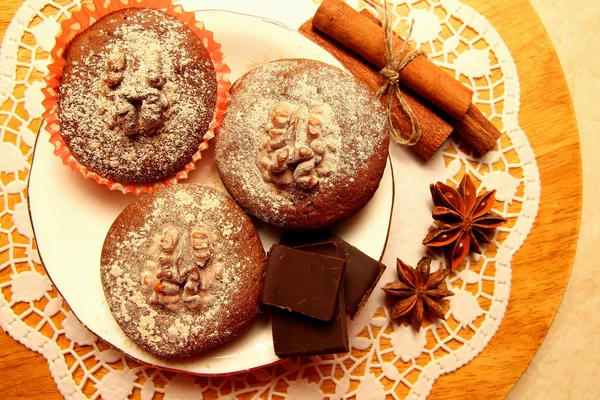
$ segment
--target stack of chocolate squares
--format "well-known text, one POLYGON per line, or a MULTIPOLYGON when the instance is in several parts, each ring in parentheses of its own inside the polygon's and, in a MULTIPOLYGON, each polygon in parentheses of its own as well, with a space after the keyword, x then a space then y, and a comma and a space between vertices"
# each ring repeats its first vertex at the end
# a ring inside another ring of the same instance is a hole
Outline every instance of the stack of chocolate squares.
POLYGON ((287 357, 337 353, 349 351, 346 316, 352 319, 356 318, 385 270, 385 265, 373 259, 340 238, 328 232, 318 232, 290 234, 283 237, 280 243, 273 245, 268 256, 267 273, 261 302, 270 306, 272 314, 272 328, 275 352, 278 357, 287 357))

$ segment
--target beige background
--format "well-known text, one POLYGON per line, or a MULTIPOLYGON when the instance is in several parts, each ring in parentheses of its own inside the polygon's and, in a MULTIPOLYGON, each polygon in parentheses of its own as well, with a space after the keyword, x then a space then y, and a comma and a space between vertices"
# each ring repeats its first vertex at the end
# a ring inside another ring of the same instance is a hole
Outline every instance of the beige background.
POLYGON ((583 201, 582 220, 578 247, 569 283, 561 305, 546 338, 528 369, 506 398, 510 400, 525 399, 554 399, 593 400, 600 399, 600 336, 597 332, 600 326, 600 252, 595 252, 600 244, 600 208, 597 204, 600 194, 600 110, 598 97, 600 93, 600 2, 596 0, 530 0, 544 24, 560 59, 571 93, 576 113, 580 135, 583 170, 583 201))

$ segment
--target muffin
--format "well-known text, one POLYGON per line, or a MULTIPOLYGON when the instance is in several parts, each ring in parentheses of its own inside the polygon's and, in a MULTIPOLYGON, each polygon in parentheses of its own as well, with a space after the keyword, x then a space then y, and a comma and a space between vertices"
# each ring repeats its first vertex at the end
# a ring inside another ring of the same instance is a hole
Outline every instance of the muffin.
POLYGON ((216 138, 215 159, 219 173, 228 191, 245 210, 264 222, 283 228, 302 230, 321 228, 351 216, 364 207, 374 194, 382 177, 388 155, 389 138, 387 120, 382 106, 370 90, 350 75, 333 66, 315 60, 289 59, 272 62, 255 68, 240 78, 231 88, 231 104, 216 138))
POLYGON ((176 184, 144 196, 128 206, 113 223, 104 242, 101 259, 101 279, 108 305, 119 326, 130 339, 150 352, 162 357, 180 357, 194 355, 212 348, 237 336, 248 327, 259 311, 258 301, 263 287, 266 260, 264 250, 257 233, 247 215, 225 194, 211 187, 193 184, 176 184))
POLYGON ((82 165, 105 179, 123 184, 147 184, 169 178, 185 167, 198 151, 213 119, 217 97, 217 78, 209 53, 198 36, 187 26, 175 17, 154 9, 126 8, 106 15, 73 38, 66 49, 64 66, 57 94, 57 113, 62 137, 72 156, 82 165))

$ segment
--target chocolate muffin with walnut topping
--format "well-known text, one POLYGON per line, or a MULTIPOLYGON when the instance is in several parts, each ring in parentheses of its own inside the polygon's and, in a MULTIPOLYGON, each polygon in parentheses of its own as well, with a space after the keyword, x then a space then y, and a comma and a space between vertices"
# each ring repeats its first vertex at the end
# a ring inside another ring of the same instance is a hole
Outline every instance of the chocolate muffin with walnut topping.
POLYGON ((62 135, 73 156, 82 164, 102 177, 124 184, 144 184, 163 180, 182 170, 198 150, 213 118, 217 97, 217 79, 210 56, 201 41, 191 29, 175 18, 157 10, 132 8, 113 12, 100 19, 71 41, 66 51, 65 63, 57 97, 57 112, 62 135))
POLYGON ((383 108, 372 92, 350 75, 333 66, 315 60, 288 59, 272 62, 255 68, 240 78, 230 90, 232 98, 227 114, 216 138, 215 159, 221 177, 229 192, 246 211, 267 223, 285 228, 305 230, 321 228, 351 216, 364 207, 374 194, 382 177, 388 155, 389 138, 387 121, 383 108))
POLYGON ((237 336, 248 327, 259 311, 258 301, 263 285, 266 259, 264 250, 257 233, 247 215, 225 194, 211 187, 192 184, 176 184, 144 196, 128 206, 113 223, 104 242, 101 259, 101 278, 107 302, 118 324, 127 336, 148 351, 163 357, 191 356, 214 347, 237 336))

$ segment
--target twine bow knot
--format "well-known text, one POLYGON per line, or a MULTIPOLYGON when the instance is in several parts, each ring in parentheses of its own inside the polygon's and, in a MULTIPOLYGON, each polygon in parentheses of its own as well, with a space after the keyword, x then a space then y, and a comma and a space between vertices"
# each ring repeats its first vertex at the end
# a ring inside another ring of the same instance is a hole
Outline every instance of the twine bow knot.
POLYGON ((422 50, 405 51, 412 32, 413 23, 411 25, 408 34, 400 49, 396 52, 394 48, 394 41, 393 18, 389 9, 387 0, 383 0, 383 5, 374 5, 371 1, 367 1, 370 5, 379 10, 384 35, 385 47, 385 60, 386 66, 380 71, 380 75, 385 78, 384 82, 377 92, 377 97, 386 96, 387 98, 386 110, 391 137, 399 144, 411 146, 417 143, 421 136, 421 128, 415 117, 411 107, 405 100, 399 85, 400 72, 412 61, 419 55, 426 55, 422 50), (409 138, 405 139, 399 130, 393 125, 393 116, 392 107, 394 98, 397 99, 404 114, 409 118, 411 125, 411 134, 409 138))
POLYGON ((380 73, 389 83, 394 84, 398 82, 399 80, 399 72, 395 69, 388 65, 381 70, 380 73))

